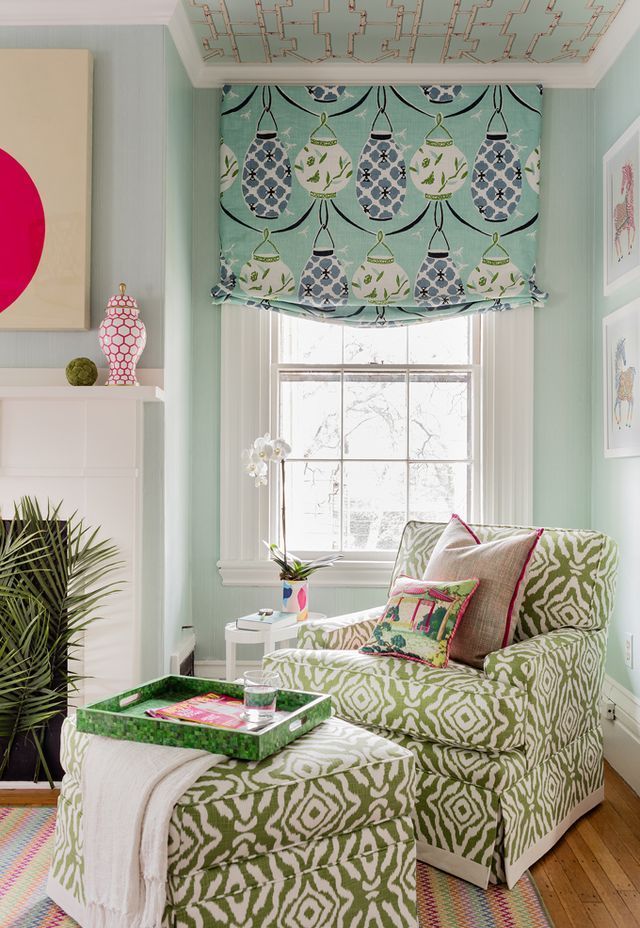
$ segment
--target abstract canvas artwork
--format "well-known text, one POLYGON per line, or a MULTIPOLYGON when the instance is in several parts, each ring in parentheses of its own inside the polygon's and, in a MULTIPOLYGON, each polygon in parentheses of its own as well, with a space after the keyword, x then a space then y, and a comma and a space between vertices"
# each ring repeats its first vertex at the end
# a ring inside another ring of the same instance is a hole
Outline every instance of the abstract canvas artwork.
POLYGON ((604 294, 608 294, 640 273, 640 241, 635 231, 639 221, 640 193, 640 119, 634 122, 607 152, 603 159, 603 192, 604 294))
POLYGON ((639 389, 638 372, 640 368, 640 300, 635 300, 607 316, 603 320, 604 426, 604 452, 606 457, 633 456, 640 455, 640 409, 635 408, 639 389))
POLYGON ((87 50, 1 49, 0 54, 0 204, 0 329, 33 330, 83 329, 88 327, 90 235, 92 55, 87 50))

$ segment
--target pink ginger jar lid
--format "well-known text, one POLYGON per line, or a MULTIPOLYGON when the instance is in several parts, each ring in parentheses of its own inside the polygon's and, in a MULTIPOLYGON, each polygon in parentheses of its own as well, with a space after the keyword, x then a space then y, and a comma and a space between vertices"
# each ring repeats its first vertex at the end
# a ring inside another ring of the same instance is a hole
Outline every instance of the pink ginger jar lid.
POLYGON ((126 284, 122 282, 119 286, 119 294, 114 295, 108 300, 106 312, 110 315, 114 315, 122 312, 123 310, 132 313, 138 314, 138 305, 136 299, 126 293, 126 284))

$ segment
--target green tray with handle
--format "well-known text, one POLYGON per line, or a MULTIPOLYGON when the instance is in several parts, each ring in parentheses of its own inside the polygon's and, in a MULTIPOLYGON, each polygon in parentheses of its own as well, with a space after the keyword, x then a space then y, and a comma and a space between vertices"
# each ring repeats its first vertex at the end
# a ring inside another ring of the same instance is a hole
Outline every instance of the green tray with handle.
POLYGON ((255 730, 233 730, 197 723, 153 718, 145 714, 147 709, 163 707, 196 696, 212 693, 243 699, 244 691, 242 684, 193 677, 170 675, 151 681, 102 701, 77 709, 76 722, 78 731, 124 740, 199 749, 247 760, 260 760, 275 753, 331 716, 331 696, 291 690, 278 690, 276 710, 288 712, 287 716, 255 730))

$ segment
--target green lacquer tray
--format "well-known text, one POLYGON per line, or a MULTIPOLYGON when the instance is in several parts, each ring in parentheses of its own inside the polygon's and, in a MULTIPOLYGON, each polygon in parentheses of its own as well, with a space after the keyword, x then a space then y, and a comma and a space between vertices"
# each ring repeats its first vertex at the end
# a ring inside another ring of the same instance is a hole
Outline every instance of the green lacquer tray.
POLYGON ((195 723, 155 719, 145 715, 145 709, 162 707, 195 696, 212 692, 243 699, 243 685, 222 681, 182 676, 167 676, 149 682, 105 700, 77 709, 76 719, 78 731, 132 741, 200 749, 244 760, 260 760, 276 752, 331 716, 331 696, 299 691, 279 690, 275 709, 290 713, 287 717, 254 731, 229 730, 195 723))

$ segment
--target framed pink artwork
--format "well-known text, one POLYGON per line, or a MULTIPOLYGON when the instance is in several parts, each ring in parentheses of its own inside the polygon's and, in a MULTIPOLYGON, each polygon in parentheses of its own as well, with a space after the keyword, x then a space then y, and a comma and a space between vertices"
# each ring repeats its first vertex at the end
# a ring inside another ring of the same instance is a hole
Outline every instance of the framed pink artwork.
POLYGON ((88 50, 2 49, 0 53, 0 188, 0 330, 65 330, 89 328, 92 55, 88 50))
POLYGON ((629 282, 640 274, 640 240, 635 233, 640 217, 640 118, 635 120, 605 154, 603 160, 603 264, 604 294, 608 295, 621 285, 629 282))

